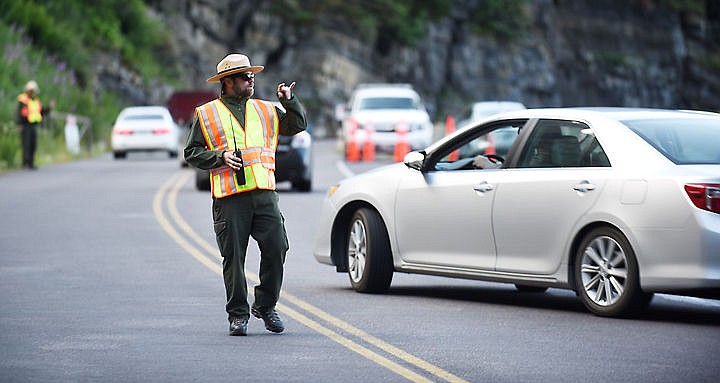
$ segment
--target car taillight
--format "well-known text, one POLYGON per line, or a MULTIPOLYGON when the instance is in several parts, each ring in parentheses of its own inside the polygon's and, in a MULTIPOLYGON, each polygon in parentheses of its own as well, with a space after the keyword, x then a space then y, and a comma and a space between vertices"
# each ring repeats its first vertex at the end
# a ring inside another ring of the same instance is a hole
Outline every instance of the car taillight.
POLYGON ((683 187, 695 206, 701 209, 718 213, 720 213, 720 184, 687 184, 683 187))
POLYGON ((134 131, 130 129, 116 128, 111 132, 115 135, 131 135, 135 132, 134 131))
POLYGON ((161 128, 157 128, 152 130, 152 133, 155 134, 168 134, 170 133, 170 129, 165 127, 161 128))

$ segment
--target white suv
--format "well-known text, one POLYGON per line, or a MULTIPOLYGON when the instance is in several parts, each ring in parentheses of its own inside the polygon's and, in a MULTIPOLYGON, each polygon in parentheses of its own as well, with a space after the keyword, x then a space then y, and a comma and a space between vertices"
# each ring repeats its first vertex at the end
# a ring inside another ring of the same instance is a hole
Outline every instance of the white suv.
POLYGON ((398 131, 406 130, 405 138, 413 150, 418 149, 423 149, 431 143, 433 138, 433 125, 422 101, 417 92, 408 84, 360 84, 353 93, 347 105, 338 107, 336 114, 337 119, 342 122, 342 137, 346 142, 352 130, 356 129, 353 137, 359 145, 363 145, 368 133, 379 151, 392 152, 397 141, 398 131))

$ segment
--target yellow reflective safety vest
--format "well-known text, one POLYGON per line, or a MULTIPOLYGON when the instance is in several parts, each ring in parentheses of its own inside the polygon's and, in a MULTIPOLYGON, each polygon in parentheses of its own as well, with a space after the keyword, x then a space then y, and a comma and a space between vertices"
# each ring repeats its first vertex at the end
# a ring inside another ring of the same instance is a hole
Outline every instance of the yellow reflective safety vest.
POLYGON ((257 189, 275 190, 275 153, 278 141, 279 127, 279 119, 274 105, 270 102, 253 99, 249 99, 246 104, 244 130, 238 122, 234 115, 220 99, 216 99, 196 108, 196 114, 208 149, 215 150, 242 151, 246 183, 239 185, 233 171, 229 166, 223 166, 210 171, 211 190, 214 198, 222 198, 230 195, 257 189))
POLYGON ((36 123, 42 121, 42 105, 38 99, 31 99, 25 92, 17 96, 17 100, 24 105, 21 108, 20 113, 22 117, 26 118, 29 123, 36 123))

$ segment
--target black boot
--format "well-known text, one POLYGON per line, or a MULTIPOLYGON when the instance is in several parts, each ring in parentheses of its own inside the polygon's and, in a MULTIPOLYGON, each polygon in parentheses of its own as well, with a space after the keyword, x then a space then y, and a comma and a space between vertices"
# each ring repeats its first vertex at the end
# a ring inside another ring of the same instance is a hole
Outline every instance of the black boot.
POLYGON ((271 332, 280 333, 284 331, 284 325, 277 312, 274 308, 267 310, 262 311, 252 307, 251 311, 254 316, 263 320, 265 324, 266 329, 271 332))

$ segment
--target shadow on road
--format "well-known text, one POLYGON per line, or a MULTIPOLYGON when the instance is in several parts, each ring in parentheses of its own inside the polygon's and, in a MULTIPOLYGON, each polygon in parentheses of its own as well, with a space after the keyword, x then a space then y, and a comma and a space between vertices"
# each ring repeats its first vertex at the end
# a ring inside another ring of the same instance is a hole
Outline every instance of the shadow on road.
MULTIPOLYGON (((573 291, 558 289, 550 289, 543 293, 520 292, 510 285, 488 286, 453 286, 431 285, 429 286, 403 286, 393 287, 384 295, 432 298, 501 305, 556 310, 571 312, 582 312, 592 315, 582 304, 573 291)), ((713 300, 671 296, 662 294, 656 294, 648 309, 628 319, 635 320, 710 325, 720 327, 720 302, 713 300)))

